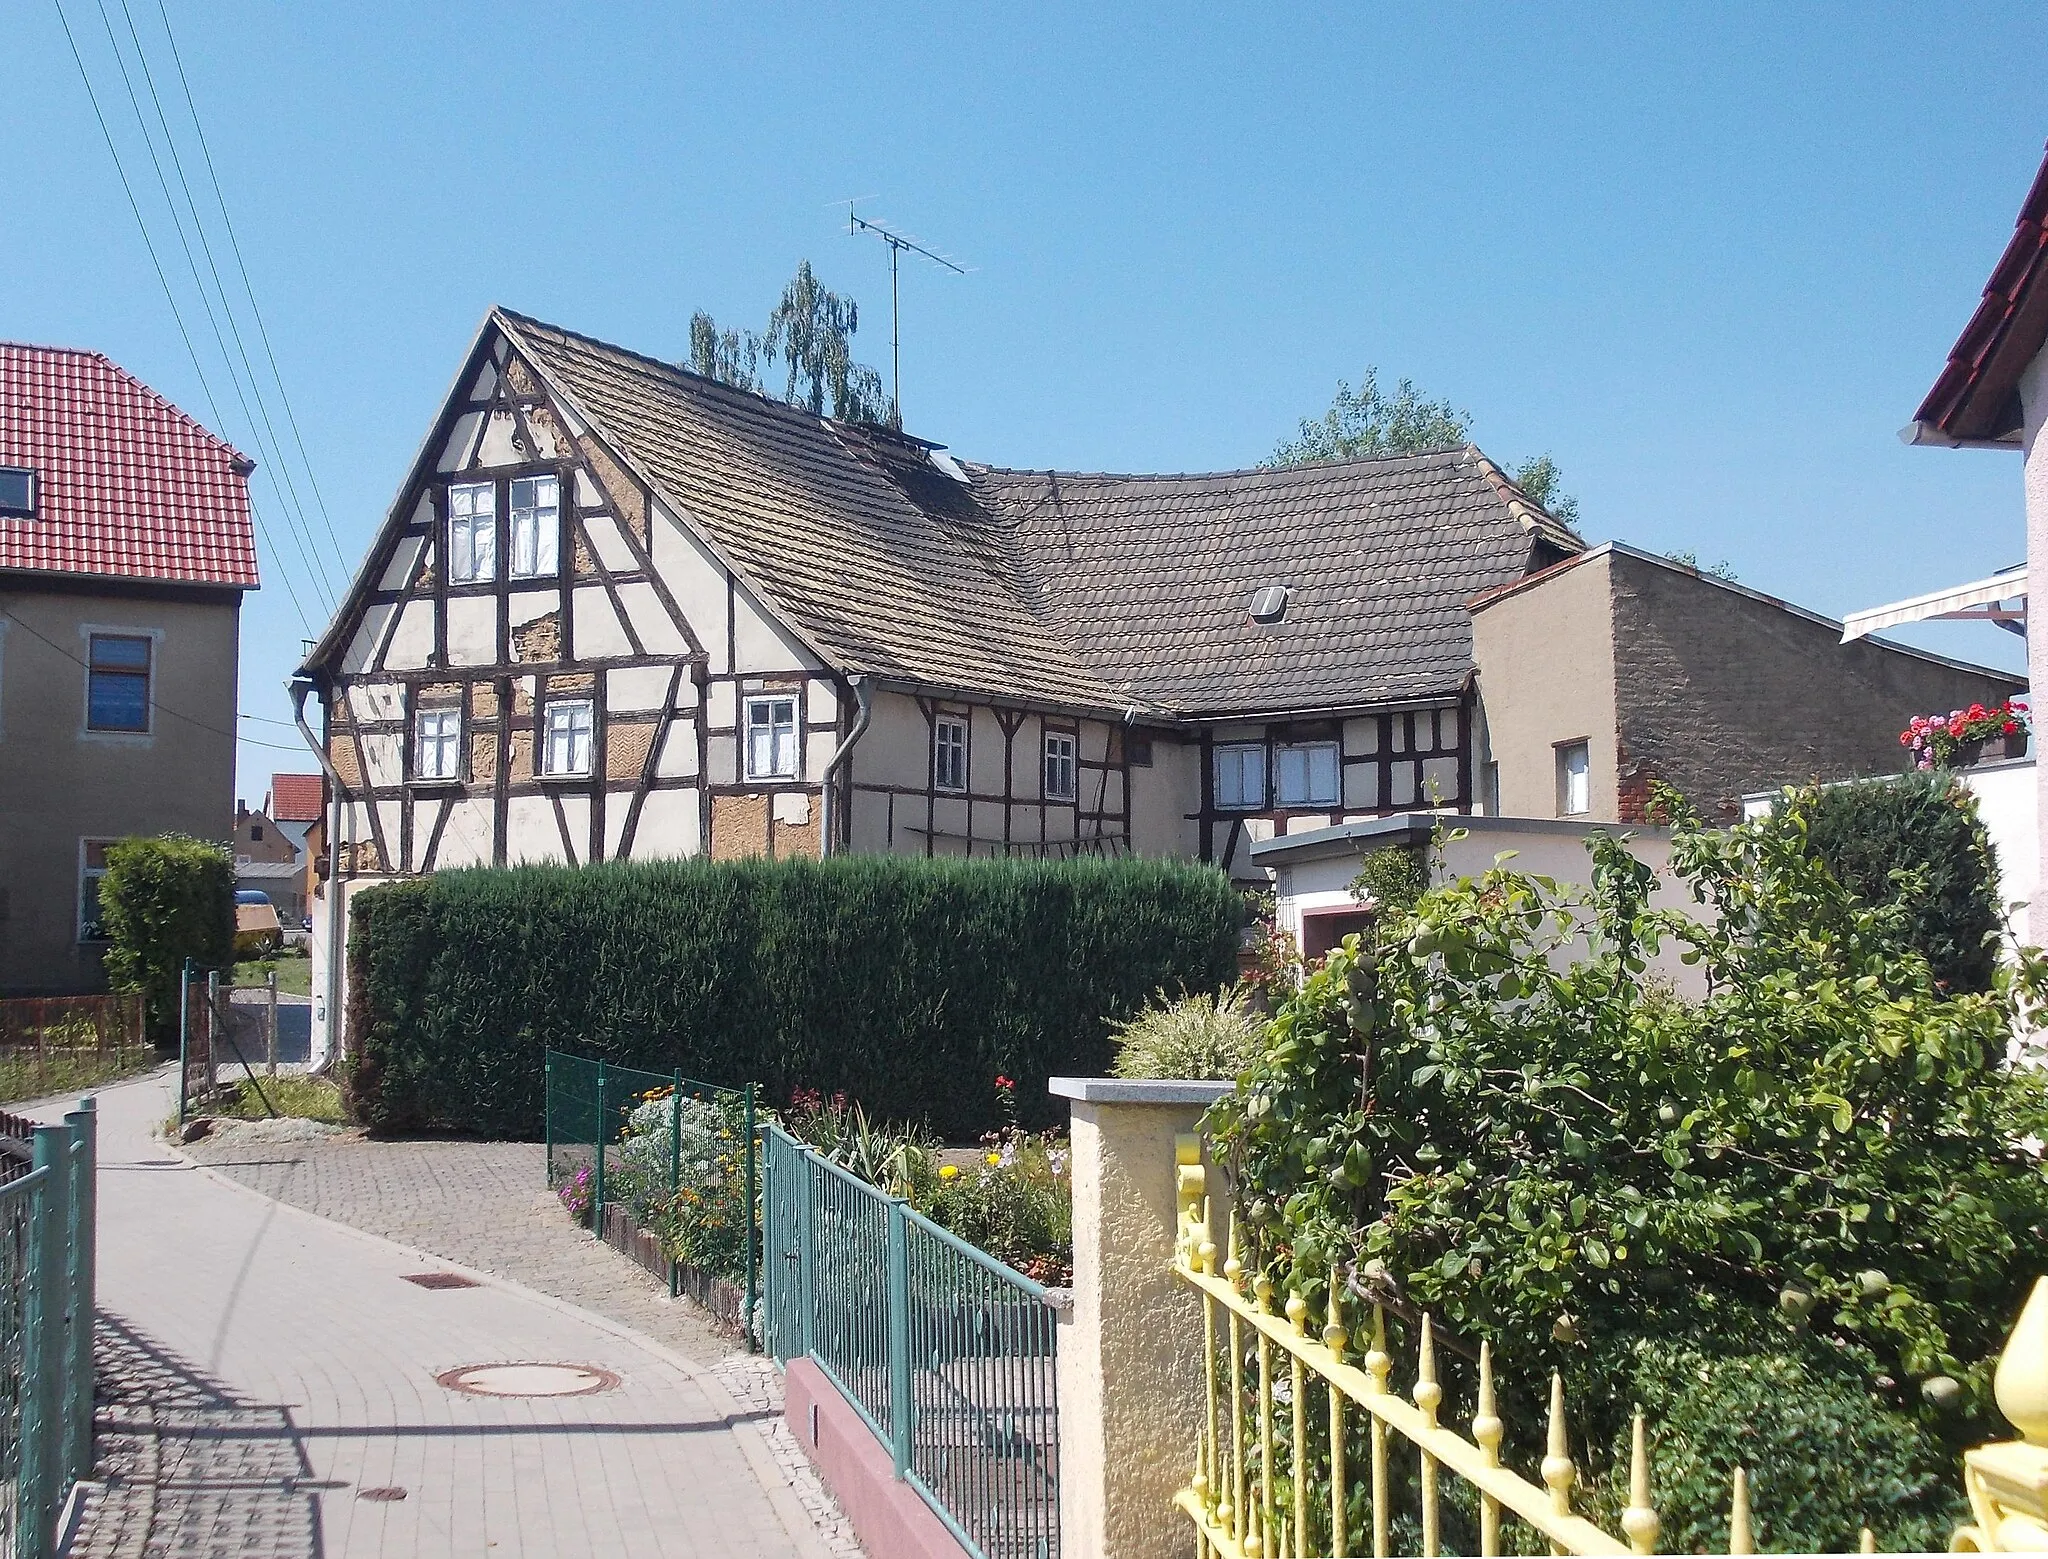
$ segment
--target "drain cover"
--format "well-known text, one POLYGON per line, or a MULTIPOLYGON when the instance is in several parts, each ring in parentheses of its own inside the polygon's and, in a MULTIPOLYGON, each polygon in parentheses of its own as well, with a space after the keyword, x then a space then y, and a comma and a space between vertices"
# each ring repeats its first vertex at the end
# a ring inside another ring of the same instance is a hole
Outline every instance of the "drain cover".
POLYGON ((417 1274, 403 1275, 403 1280, 426 1289, 436 1290, 469 1288, 480 1286, 476 1280, 451 1272, 429 1272, 417 1274))
POLYGON ((359 1490, 356 1497, 361 1500, 384 1502, 404 1501, 409 1493, 404 1487, 392 1486, 366 1488, 359 1490))
POLYGON ((455 1391, 490 1397, 534 1398, 578 1396, 612 1390, 621 1383, 616 1373, 594 1366, 558 1363, 501 1363, 466 1366, 445 1371, 436 1376, 438 1383, 455 1391))

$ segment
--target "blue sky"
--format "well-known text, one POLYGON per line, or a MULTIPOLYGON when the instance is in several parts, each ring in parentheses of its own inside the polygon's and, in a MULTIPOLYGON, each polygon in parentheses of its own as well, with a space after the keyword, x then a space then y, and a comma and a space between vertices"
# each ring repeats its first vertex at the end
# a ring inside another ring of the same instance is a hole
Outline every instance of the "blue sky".
MULTIPOLYGON (((1998 256, 2048 133, 2048 84, 2037 69, 2048 18, 2037 6, 1532 7, 1259 8, 1247 19, 1088 7, 575 7, 510 4, 312 6, 165 0, 341 556, 359 561, 485 307, 494 301, 659 355, 684 357, 692 310, 757 327, 799 258, 864 305, 860 356, 887 367, 887 261, 878 244, 845 234, 846 197, 972 266, 964 278, 907 261, 903 316, 906 425, 974 459, 1088 469, 1208 469, 1252 464, 1370 363, 1471 411, 1477 442, 1505 463, 1551 451, 1590 536, 1730 562, 1745 583, 1833 614, 1984 574, 2025 554, 2017 456, 1904 449, 1897 441, 1998 256)), ((11 85, 0 97, 0 337, 98 348, 211 423, 51 4, 27 0, 6 21, 11 85)), ((238 444, 250 448, 113 60, 98 0, 64 5, 238 444)), ((279 565, 320 613, 265 471, 256 484, 278 544, 244 619, 242 710, 275 722, 303 634, 279 565)), ((127 0, 177 130, 183 112, 154 0, 127 0)), ((1954 625, 1917 634, 1929 647, 2015 662, 2017 640, 1954 625)), ((244 744, 240 788, 254 801, 273 767, 310 768, 302 755, 244 744)), ((248 720, 244 736, 291 744, 288 729, 248 720)))

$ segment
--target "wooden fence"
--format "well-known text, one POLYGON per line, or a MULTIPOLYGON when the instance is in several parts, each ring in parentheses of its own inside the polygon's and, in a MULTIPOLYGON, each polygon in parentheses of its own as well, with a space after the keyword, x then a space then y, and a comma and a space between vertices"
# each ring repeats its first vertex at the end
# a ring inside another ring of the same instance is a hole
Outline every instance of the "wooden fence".
POLYGON ((20 1097, 33 1097, 78 1086, 81 1080, 115 1075, 146 1060, 148 1052, 142 996, 128 992, 97 995, 0 999, 0 1065, 13 1092, 20 1097))

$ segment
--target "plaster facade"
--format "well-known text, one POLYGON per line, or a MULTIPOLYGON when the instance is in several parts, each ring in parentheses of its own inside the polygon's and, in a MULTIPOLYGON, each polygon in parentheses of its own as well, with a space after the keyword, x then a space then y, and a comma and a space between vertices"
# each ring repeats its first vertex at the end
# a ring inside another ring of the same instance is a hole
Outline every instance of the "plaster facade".
POLYGON ((89 919, 84 898, 89 847, 123 837, 174 832, 225 842, 232 828, 240 591, 80 580, 74 583, 16 575, 0 577, 0 995, 55 994, 103 990, 102 943, 85 935, 89 919), (89 642, 95 631, 149 639, 151 647, 148 729, 135 732, 90 730, 87 715, 89 642))

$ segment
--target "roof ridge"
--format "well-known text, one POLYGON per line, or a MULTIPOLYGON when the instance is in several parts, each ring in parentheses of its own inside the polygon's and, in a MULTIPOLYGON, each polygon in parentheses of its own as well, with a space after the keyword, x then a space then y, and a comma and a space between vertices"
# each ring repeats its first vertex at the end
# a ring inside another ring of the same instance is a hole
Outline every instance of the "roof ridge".
POLYGON ((963 460, 959 464, 992 476, 1055 477, 1067 480, 1094 480, 1128 482, 1181 481, 1264 475, 1281 476, 1355 466, 1390 466, 1398 462, 1426 460, 1477 449, 1469 443, 1462 445, 1443 445, 1421 450, 1359 455, 1275 465, 1259 465, 1203 471, 1131 472, 1083 471, 1054 468, 1017 468, 963 460))

